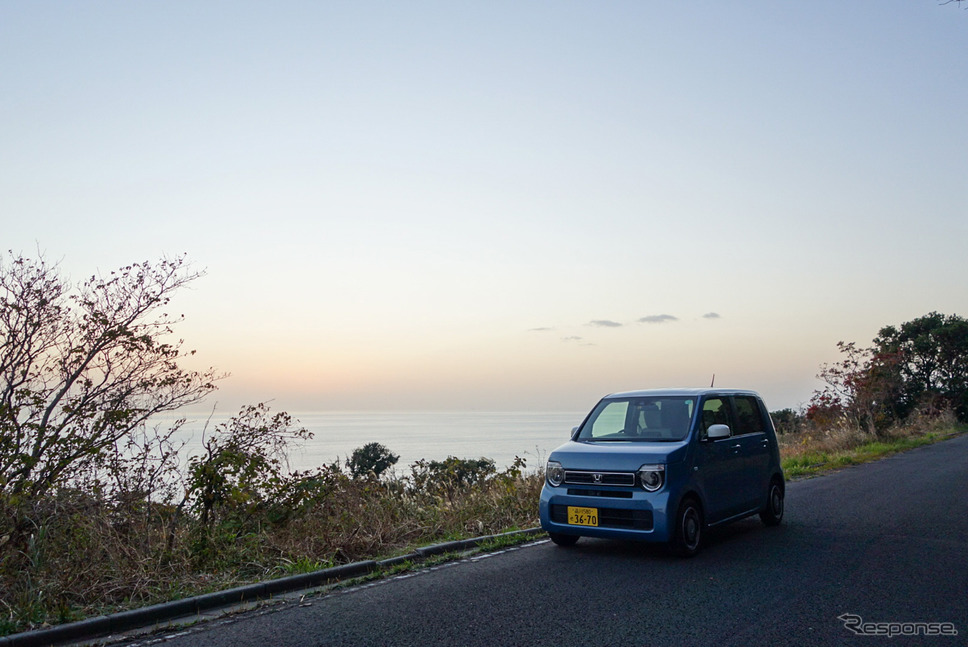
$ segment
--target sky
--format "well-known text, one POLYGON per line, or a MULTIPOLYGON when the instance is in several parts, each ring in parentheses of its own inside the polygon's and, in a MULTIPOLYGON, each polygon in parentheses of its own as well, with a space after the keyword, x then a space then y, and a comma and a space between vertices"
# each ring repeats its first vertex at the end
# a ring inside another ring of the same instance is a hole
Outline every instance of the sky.
POLYGON ((184 254, 205 276, 175 295, 171 308, 186 316, 175 332, 195 354, 184 366, 228 372, 206 404, 223 410, 265 400, 279 410, 496 410, 585 411, 606 393, 640 388, 710 385, 757 389, 772 410, 806 404, 823 363, 836 361, 838 340, 869 344, 880 328, 936 311, 968 317, 968 118, 968 9, 936 0, 821 0, 801 3, 612 1, 608 2, 293 2, 36 2, 0 0, 0 248, 52 260, 75 281, 128 264, 184 254))

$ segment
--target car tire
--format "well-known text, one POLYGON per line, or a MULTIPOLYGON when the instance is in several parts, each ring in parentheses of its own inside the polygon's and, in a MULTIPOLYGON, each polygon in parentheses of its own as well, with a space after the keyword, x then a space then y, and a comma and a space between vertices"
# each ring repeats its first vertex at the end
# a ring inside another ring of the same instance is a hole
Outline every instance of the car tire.
POLYGON ((552 542, 561 547, 570 547, 575 545, 579 539, 579 536, 575 535, 570 535, 555 533, 549 533, 549 537, 551 538, 552 542))
POLYGON ((704 536, 704 522, 702 509, 696 498, 688 497, 681 502, 675 518, 675 524, 669 546, 672 553, 680 557, 693 557, 699 552, 704 536))
POLYGON ((775 478, 770 484, 766 506, 764 510, 759 514, 762 523, 768 526, 776 526, 780 524, 782 520, 785 506, 784 497, 784 489, 782 483, 775 478))

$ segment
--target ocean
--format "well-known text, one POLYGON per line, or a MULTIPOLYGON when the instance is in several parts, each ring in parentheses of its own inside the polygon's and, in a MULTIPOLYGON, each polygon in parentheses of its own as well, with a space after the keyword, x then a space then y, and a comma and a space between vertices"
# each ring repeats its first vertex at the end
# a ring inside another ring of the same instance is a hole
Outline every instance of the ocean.
MULTIPOLYGON (((586 412, 442 412, 430 411, 382 412, 334 411, 330 412, 290 412, 294 420, 314 434, 313 439, 291 449, 289 456, 290 469, 302 471, 348 458, 355 449, 371 442, 381 443, 400 458, 395 468, 396 474, 407 474, 411 464, 419 460, 441 460, 451 456, 468 459, 487 458, 494 460, 499 470, 509 466, 517 456, 525 459, 527 470, 542 467, 552 449, 568 440, 572 428, 580 424, 586 412)), ((204 433, 211 433, 217 424, 226 420, 229 415, 215 415, 208 424, 208 432, 204 432, 207 416, 190 417, 177 438, 187 443, 182 455, 196 453, 200 448, 204 433)))

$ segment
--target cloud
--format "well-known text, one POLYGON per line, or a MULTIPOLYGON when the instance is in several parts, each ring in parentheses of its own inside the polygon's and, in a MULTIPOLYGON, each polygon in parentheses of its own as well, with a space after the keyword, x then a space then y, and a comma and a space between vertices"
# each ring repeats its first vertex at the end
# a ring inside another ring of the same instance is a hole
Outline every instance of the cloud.
POLYGON ((529 332, 547 332, 552 331, 555 329, 551 327, 538 327, 536 328, 529 329, 529 332))
POLYGON ((722 317, 718 314, 719 313, 714 312, 710 312, 705 314, 702 316, 704 319, 718 319, 722 317))
POLYGON ((597 345, 595 344, 584 340, 584 338, 580 336, 569 336, 561 338, 563 343, 571 344, 575 344, 582 347, 592 347, 597 345))
POLYGON ((620 323, 608 320, 594 320, 585 325, 597 327, 620 327, 623 325, 620 323))
POLYGON ((663 323, 671 321, 678 321, 678 317, 672 315, 664 314, 658 315, 652 315, 640 318, 637 322, 644 323, 663 323))

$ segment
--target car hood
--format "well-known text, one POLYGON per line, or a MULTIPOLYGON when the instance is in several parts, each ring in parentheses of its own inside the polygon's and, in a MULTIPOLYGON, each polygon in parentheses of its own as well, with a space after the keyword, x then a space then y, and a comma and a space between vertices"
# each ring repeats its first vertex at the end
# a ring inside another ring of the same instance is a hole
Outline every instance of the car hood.
POLYGON ((689 441, 673 442, 610 441, 593 442, 585 441, 569 441, 556 449, 549 455, 549 460, 558 461, 567 469, 634 471, 645 463, 662 463, 667 464, 683 461, 689 441))

